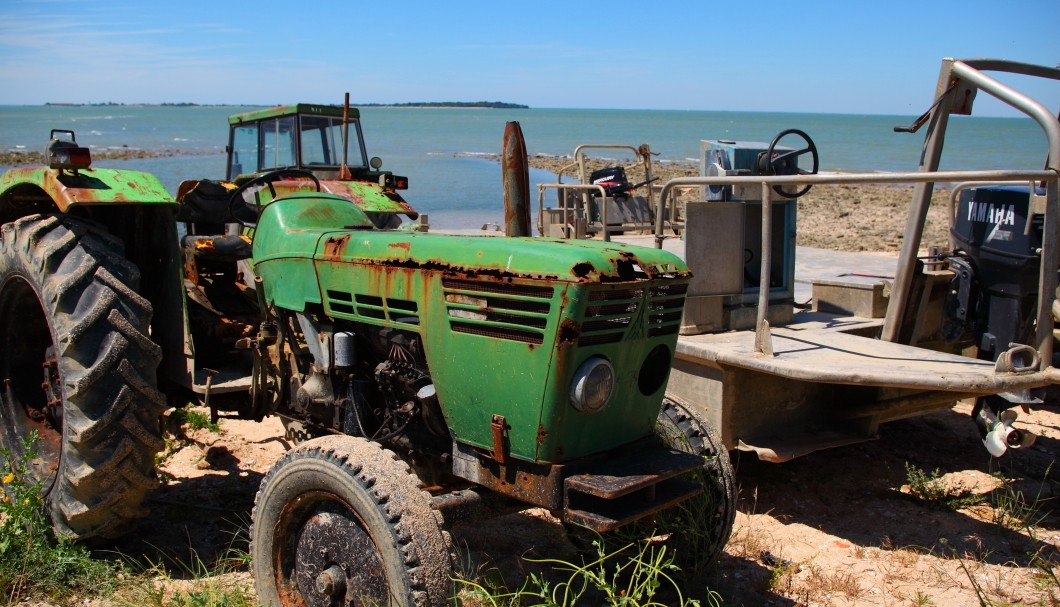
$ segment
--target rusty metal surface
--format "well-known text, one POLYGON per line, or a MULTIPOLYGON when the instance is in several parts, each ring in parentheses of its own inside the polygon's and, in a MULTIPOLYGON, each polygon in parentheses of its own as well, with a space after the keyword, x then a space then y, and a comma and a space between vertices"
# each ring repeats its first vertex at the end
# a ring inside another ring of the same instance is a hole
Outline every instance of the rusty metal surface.
POLYGON ((651 488, 651 496, 641 496, 637 492, 614 500, 605 500, 594 498, 588 501, 575 499, 565 507, 562 516, 564 522, 588 528, 600 533, 607 533, 670 508, 701 493, 702 485, 681 479, 670 479, 651 488))
POLYGON ((491 454, 459 442, 453 442, 453 474, 459 477, 522 502, 554 510, 561 509, 563 501, 563 480, 566 474, 566 467, 562 465, 540 465, 513 458, 509 458, 506 464, 500 464, 493 459, 491 454))
POLYGON ((173 198, 153 175, 136 171, 108 169, 86 169, 73 173, 46 168, 12 168, 0 177, 0 204, 17 203, 19 197, 32 198, 42 190, 54 202, 61 212, 65 212, 71 207, 79 205, 104 204, 136 204, 141 205, 164 204, 177 204, 173 198))
POLYGON ((569 492, 574 491, 605 499, 615 499, 652 486, 666 480, 697 469, 703 462, 702 457, 673 449, 660 446, 628 454, 623 457, 608 460, 598 471, 591 469, 585 473, 574 475, 565 480, 565 489, 569 492))
POLYGON ((531 236, 530 211, 529 170, 525 142, 519 122, 508 122, 505 127, 501 156, 503 195, 505 218, 505 232, 507 236, 531 236))
POLYGON ((680 477, 701 467, 704 459, 700 456, 679 451, 662 445, 649 443, 589 468, 585 472, 568 477, 564 483, 564 503, 563 520, 601 532, 608 532, 651 515, 699 494, 703 486, 680 477))

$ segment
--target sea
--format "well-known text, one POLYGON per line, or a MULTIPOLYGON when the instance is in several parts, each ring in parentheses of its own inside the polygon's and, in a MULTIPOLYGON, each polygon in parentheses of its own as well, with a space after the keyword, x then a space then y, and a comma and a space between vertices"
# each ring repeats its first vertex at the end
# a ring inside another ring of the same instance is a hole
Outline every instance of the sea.
MULTIPOLYGON (((916 116, 755 112, 530 108, 526 109, 369 107, 359 110, 368 154, 382 158, 384 169, 409 177, 409 189, 403 195, 419 212, 428 214, 432 228, 479 228, 485 222, 503 222, 500 164, 489 155, 500 154, 506 121, 520 122, 529 155, 571 156, 579 144, 649 145, 658 155, 652 162, 699 162, 701 140, 770 141, 779 131, 795 128, 808 133, 817 144, 822 172, 916 171, 925 133, 895 133, 894 126, 910 126, 916 116)), ((0 106, 0 151, 43 150, 52 129, 74 130, 78 142, 95 150, 128 148, 174 155, 139 159, 98 161, 95 165, 154 173, 171 193, 184 179, 223 178, 229 115, 258 108, 231 106, 48 106, 0 106)), ((951 117, 941 169, 1042 169, 1046 155, 1046 139, 1037 125, 1028 118, 951 117)), ((551 172, 531 169, 532 196, 536 202, 537 184, 556 182, 551 172)), ((606 150, 593 156, 613 156, 617 162, 631 161, 631 155, 606 150)), ((783 143, 797 144, 799 140, 786 138, 783 143)))

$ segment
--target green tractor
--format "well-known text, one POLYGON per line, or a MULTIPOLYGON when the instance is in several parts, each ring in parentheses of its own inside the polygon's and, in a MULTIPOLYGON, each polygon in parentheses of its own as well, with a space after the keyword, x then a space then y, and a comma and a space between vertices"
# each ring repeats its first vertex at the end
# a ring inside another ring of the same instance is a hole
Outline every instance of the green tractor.
POLYGON ((451 594, 452 558, 448 530, 482 516, 530 507, 546 507, 566 523, 605 532, 646 519, 689 499, 709 500, 702 526, 713 535, 707 552, 719 553, 731 529, 736 494, 727 454, 709 426, 674 404, 661 409, 690 276, 682 260, 666 252, 617 244, 522 237, 457 236, 426 232, 398 191, 408 184, 366 155, 357 111, 350 108, 300 104, 232 116, 226 181, 184 181, 173 198, 148 174, 95 168, 72 132, 52 132, 47 167, 11 169, 0 178, 0 356, 2 445, 17 455, 32 432, 39 437, 32 475, 43 483, 56 531, 88 541, 116 537, 139 515, 155 480, 153 458, 162 446, 159 417, 165 407, 199 401, 219 415, 259 420, 277 414, 295 445, 267 474, 256 497, 251 535, 252 570, 262 605, 347 604, 442 605, 451 594), (687 480, 696 469, 706 471, 706 484, 687 480))

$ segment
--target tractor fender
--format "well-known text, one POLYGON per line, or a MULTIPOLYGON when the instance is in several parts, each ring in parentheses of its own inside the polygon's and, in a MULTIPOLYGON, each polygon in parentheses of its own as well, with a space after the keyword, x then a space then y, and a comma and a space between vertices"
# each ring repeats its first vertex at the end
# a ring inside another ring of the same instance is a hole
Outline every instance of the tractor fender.
POLYGON ((29 212, 40 212, 54 209, 65 214, 70 208, 80 205, 147 204, 176 205, 175 201, 156 177, 144 172, 113 169, 85 169, 78 171, 63 171, 43 167, 12 168, 0 176, 0 214, 8 216, 20 208, 33 209, 29 212), (50 202, 53 209, 46 209, 50 202))

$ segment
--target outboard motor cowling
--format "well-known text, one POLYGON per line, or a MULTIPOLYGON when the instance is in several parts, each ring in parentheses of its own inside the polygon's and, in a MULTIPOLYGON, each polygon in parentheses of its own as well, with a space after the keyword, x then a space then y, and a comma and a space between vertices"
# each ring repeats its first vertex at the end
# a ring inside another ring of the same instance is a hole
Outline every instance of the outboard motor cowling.
POLYGON ((957 250, 951 260, 951 265, 957 274, 952 285, 948 310, 949 338, 954 339, 960 334, 974 333, 981 359, 994 360, 1013 343, 1027 343, 1032 327, 1038 291, 1043 216, 1035 214, 1028 219, 1030 203, 1029 188, 1025 186, 990 186, 966 190, 961 193, 954 224, 951 233, 957 244, 957 250))
MULTIPOLYGON (((995 361, 1015 344, 1028 344, 1034 329, 1041 257, 1043 215, 1032 213, 1030 190, 1027 186, 985 186, 961 191, 951 234, 958 248, 948 259, 951 270, 955 273, 945 307, 944 336, 951 341, 973 338, 981 359, 995 361)), ((1013 428, 1017 413, 1008 409, 1014 406, 1041 402, 1027 390, 979 398, 972 414, 988 451, 997 458, 1010 448, 1023 448, 1033 443, 1034 435, 1013 428)))

